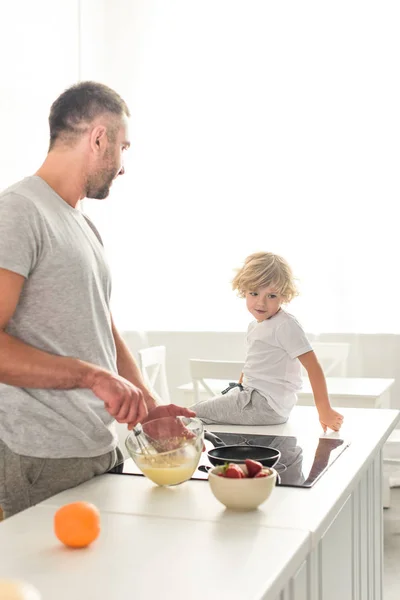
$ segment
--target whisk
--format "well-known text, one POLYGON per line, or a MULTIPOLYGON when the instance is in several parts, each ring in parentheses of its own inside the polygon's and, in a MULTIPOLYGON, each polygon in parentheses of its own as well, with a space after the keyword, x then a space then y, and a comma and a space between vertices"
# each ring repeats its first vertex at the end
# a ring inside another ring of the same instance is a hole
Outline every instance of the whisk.
POLYGON ((148 437, 144 433, 140 423, 135 426, 132 430, 136 438, 142 454, 146 454, 148 455, 153 454, 157 454, 157 450, 154 447, 149 441, 148 437))

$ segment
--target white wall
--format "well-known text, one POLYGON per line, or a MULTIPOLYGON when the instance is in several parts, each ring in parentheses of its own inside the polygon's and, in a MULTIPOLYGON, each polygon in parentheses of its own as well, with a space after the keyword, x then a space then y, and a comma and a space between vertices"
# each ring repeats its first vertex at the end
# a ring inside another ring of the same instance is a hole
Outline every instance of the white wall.
POLYGON ((248 319, 229 288, 233 272, 250 252, 266 249, 284 254, 300 281, 301 296, 293 302, 293 311, 308 331, 400 332, 400 314, 397 307, 400 282, 394 275, 400 250, 399 223, 400 89, 396 76, 400 53, 399 2, 339 0, 330 3, 313 0, 276 2, 257 0, 109 0, 104 3, 104 22, 96 25, 95 54, 99 61, 87 74, 95 73, 125 97, 132 111, 131 128, 132 147, 126 156, 126 175, 115 182, 108 202, 86 204, 103 237, 113 274, 113 313, 118 324, 125 329, 186 330, 242 330, 248 319), (385 304, 385 310, 376 310, 377 295, 385 304))
POLYGON ((40 165, 46 154, 49 140, 47 119, 51 103, 67 87, 76 82, 79 76, 79 0, 37 0, 31 2, 27 0, 14 0, 10 2, 2 2, 0 9, 0 127, 1 134, 0 155, 0 186, 1 190, 27 175, 32 174, 40 165))
MULTIPOLYGON (((151 46, 151 34, 145 26, 151 18, 157 20, 156 9, 163 7, 158 1, 153 3, 98 0, 39 0, 32 2, 25 0, 16 0, 0 4, 0 127, 2 142, 0 146, 0 189, 32 172, 40 165, 48 146, 48 130, 47 121, 50 105, 62 90, 82 77, 96 79, 117 87, 123 96, 131 87, 131 79, 139 68, 139 62, 125 63, 125 85, 120 86, 121 72, 113 74, 113 68, 124 51, 127 42, 122 35, 109 47, 111 32, 116 32, 127 13, 133 18, 129 35, 139 36, 148 35, 151 46)), ((212 332, 161 332, 153 331, 141 336, 134 332, 127 334, 127 339, 135 353, 139 346, 162 344, 167 345, 167 369, 172 396, 177 386, 189 380, 189 358, 243 359, 243 332, 222 333, 212 332)), ((349 375, 360 376, 393 377, 397 379, 393 393, 393 406, 400 408, 400 335, 319 335, 320 340, 351 341, 352 347, 349 362, 349 375)), ((139 133, 144 136, 143 127, 139 127, 140 112, 134 116, 139 133)), ((114 208, 110 200, 110 212, 114 208)), ((127 32, 127 28, 122 27, 121 31, 127 32)))
POLYGON ((80 43, 80 78, 83 80, 90 80, 99 81, 104 83, 110 85, 106 75, 107 71, 107 59, 110 47, 110 27, 106 15, 106 8, 107 0, 80 0, 80 28, 81 32, 80 43))

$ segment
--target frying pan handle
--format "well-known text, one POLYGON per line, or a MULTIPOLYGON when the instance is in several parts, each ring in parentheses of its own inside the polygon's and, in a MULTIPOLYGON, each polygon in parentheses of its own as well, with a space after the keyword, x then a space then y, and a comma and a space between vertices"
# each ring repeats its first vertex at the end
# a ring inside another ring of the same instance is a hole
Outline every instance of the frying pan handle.
POLYGON ((208 471, 212 469, 213 467, 206 465, 199 465, 198 467, 198 471, 199 470, 203 472, 208 473, 208 471))
POLYGON ((205 429, 204 430, 204 438, 209 441, 216 447, 224 446, 226 445, 221 438, 209 431, 205 429))

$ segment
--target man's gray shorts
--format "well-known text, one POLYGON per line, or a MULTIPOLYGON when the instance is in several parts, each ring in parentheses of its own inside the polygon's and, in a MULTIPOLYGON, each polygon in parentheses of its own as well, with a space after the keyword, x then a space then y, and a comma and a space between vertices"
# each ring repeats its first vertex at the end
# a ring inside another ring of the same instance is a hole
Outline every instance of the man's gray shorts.
POLYGON ((117 448, 109 453, 94 458, 72 458, 58 459, 38 458, 15 454, 0 439, 0 506, 3 510, 4 516, 9 517, 52 496, 65 490, 76 486, 108 471, 121 461, 122 457, 121 451, 117 448))

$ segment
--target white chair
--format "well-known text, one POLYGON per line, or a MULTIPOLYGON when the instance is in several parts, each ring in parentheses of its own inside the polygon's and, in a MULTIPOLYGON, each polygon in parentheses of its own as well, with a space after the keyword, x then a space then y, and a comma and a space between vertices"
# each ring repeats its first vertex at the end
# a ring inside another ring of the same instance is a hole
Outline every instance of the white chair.
POLYGON ((237 382, 243 370, 244 362, 240 361, 202 360, 204 359, 190 359, 190 372, 193 383, 193 391, 195 404, 201 400, 200 392, 202 388, 211 397, 215 396, 215 390, 213 391, 205 380, 227 380, 237 382))
POLYGON ((146 331, 134 330, 128 330, 120 332, 130 351, 136 360, 138 360, 138 353, 140 349, 149 347, 150 345, 148 335, 146 331))
POLYGON ((139 365, 146 385, 157 395, 159 403, 166 404, 170 404, 170 399, 166 371, 166 350, 165 346, 155 346, 138 350, 138 357, 139 365))
MULTIPOLYGON (((350 349, 350 343, 324 342, 316 342, 311 344, 316 355, 323 369, 325 376, 334 376, 345 377, 347 373, 347 361, 350 349)), ((306 371, 302 366, 302 375, 307 375, 306 371)))

